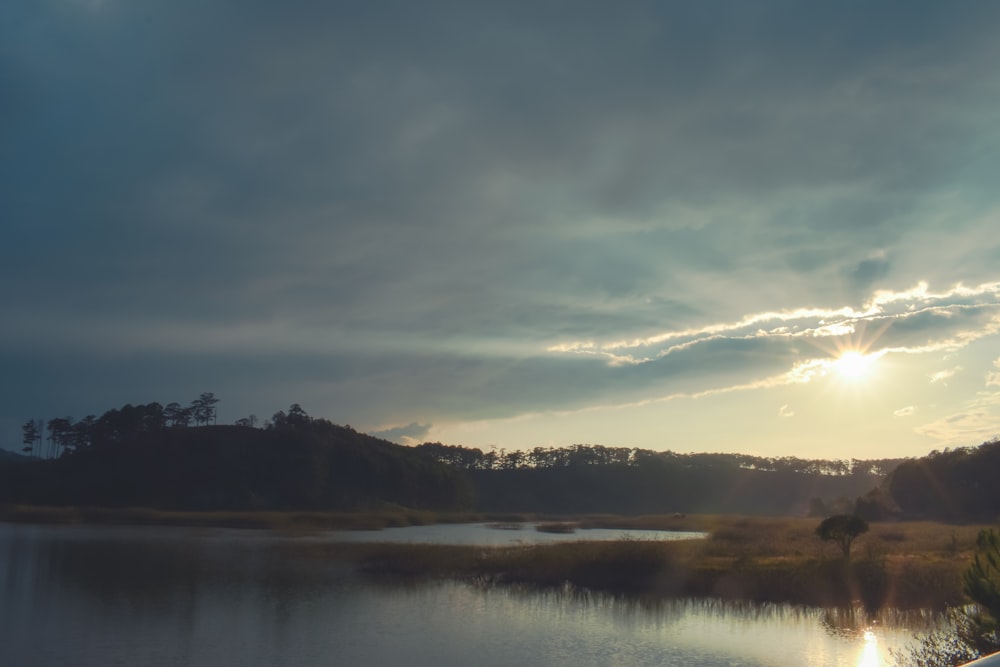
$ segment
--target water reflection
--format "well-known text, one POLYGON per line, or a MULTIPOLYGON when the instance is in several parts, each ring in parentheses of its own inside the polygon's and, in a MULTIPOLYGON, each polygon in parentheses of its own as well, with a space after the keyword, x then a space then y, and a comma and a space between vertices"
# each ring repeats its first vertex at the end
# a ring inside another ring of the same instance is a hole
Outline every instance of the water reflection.
POLYGON ((862 606, 848 609, 820 609, 779 603, 754 603, 713 599, 679 599, 639 598, 595 592, 568 586, 555 590, 541 591, 529 586, 481 584, 492 595, 515 599, 522 607, 522 613, 562 610, 559 617, 566 621, 565 610, 570 610, 572 622, 597 635, 611 623, 617 635, 654 636, 674 650, 687 649, 692 660, 703 651, 709 652, 706 662, 689 664, 785 665, 793 664, 883 667, 894 664, 889 651, 912 645, 915 634, 931 632, 941 627, 942 615, 928 611, 883 610, 873 615, 862 606), (587 627, 587 619, 600 619, 596 627, 587 627))
POLYGON ((552 532, 536 530, 536 524, 499 524, 479 523, 475 524, 440 524, 391 527, 376 531, 333 531, 315 536, 310 539, 358 542, 393 542, 491 546, 547 543, 582 540, 591 541, 611 541, 624 539, 673 541, 705 538, 707 533, 693 531, 637 530, 591 528, 574 530, 569 532, 552 532))
POLYGON ((492 595, 517 599, 526 613, 558 610, 559 617, 583 628, 586 633, 599 636, 610 626, 616 636, 653 637, 672 652, 681 651, 695 664, 783 665, 794 664, 878 667, 891 664, 889 648, 908 645, 914 632, 934 630, 938 626, 929 615, 890 611, 871 617, 862 609, 829 612, 819 609, 780 604, 752 604, 709 599, 657 600, 639 600, 569 588, 541 593, 530 588, 503 587, 492 591, 492 595), (588 621, 598 619, 595 627, 588 627, 588 621))
POLYGON ((857 667, 879 667, 883 664, 879 650, 877 636, 875 632, 870 629, 866 629, 863 633, 863 645, 857 663, 857 667))
POLYGON ((373 665, 562 665, 662 665, 776 667, 792 664, 870 667, 885 665, 888 648, 908 645, 912 631, 928 627, 931 617, 888 612, 873 619, 859 610, 821 610, 775 604, 758 605, 710 600, 649 600, 595 593, 571 587, 541 592, 529 588, 448 582, 405 583, 361 580, 341 564, 290 554, 286 539, 229 531, 63 528, 0 525, 0 642, 4 647, 4 664, 44 667, 71 664, 85 667, 115 664, 192 667, 226 664, 254 666, 373 665))

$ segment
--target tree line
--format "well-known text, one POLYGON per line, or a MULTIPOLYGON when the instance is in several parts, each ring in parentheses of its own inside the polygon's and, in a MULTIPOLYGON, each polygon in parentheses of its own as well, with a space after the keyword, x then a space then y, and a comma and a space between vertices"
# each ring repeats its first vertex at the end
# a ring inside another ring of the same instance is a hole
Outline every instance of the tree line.
POLYGON ((952 521, 995 521, 1000 515, 1000 485, 996 484, 1000 476, 1000 439, 995 439, 974 447, 964 447, 932 452, 924 457, 902 461, 872 495, 878 496, 891 512, 904 518, 952 521))
POLYGON ((884 477, 903 460, 898 458, 872 459, 868 460, 804 459, 790 456, 778 457, 765 457, 734 453, 678 453, 671 451, 655 451, 646 449, 585 444, 578 444, 557 448, 536 447, 528 451, 497 449, 485 450, 457 445, 446 445, 439 442, 427 442, 415 447, 444 463, 469 471, 494 470, 514 470, 584 466, 622 466, 639 467, 654 462, 665 462, 693 468, 734 468, 764 472, 775 472, 837 476, 858 475, 884 477))
POLYGON ((477 494, 477 510, 488 512, 600 513, 605 512, 625 514, 671 512, 794 515, 853 511, 857 497, 870 492, 900 460, 894 459, 835 461, 719 453, 682 454, 670 451, 658 452, 645 449, 578 444, 560 448, 536 448, 526 451, 487 450, 430 442, 415 447, 440 461, 469 474, 477 494))
MULTIPOLYGON (((83 449, 111 445, 132 440, 143 434, 162 430, 212 425, 218 424, 216 405, 221 401, 211 392, 203 392, 187 406, 174 402, 163 405, 158 402, 137 405, 129 404, 107 411, 100 416, 89 415, 79 420, 68 417, 58 417, 47 420, 31 419, 22 425, 23 441, 22 453, 44 459, 51 459, 83 449)), ((254 413, 236 420, 233 425, 246 428, 280 429, 302 427, 321 422, 309 416, 299 403, 294 403, 286 410, 280 410, 262 423, 254 413)))
POLYGON ((647 512, 668 510, 795 514, 823 517, 839 514, 856 514, 868 520, 919 519, 950 521, 995 521, 1000 515, 1000 438, 979 445, 934 451, 924 457, 859 460, 815 460, 792 457, 761 457, 743 454, 655 452, 643 449, 580 444, 559 448, 536 448, 526 451, 487 450, 430 442, 416 447, 444 463, 469 472, 476 484, 480 509, 507 511, 590 511, 647 512))
MULTIPOLYGON (((519 470, 531 468, 555 468, 579 466, 641 466, 654 461, 673 463, 690 468, 735 468, 765 472, 787 472, 811 475, 856 475, 884 477, 902 461, 897 458, 871 459, 804 459, 790 456, 764 457, 734 453, 683 453, 576 443, 566 447, 535 447, 529 450, 483 449, 435 442, 427 442, 416 446, 417 450, 445 464, 467 471, 498 470, 519 470)), ((62 454, 90 447, 112 444, 132 439, 138 435, 164 429, 217 424, 217 404, 221 401, 211 392, 203 392, 187 406, 174 402, 163 405, 157 402, 125 406, 107 411, 100 416, 89 415, 77 421, 70 417, 30 420, 22 426, 24 453, 42 458, 54 458, 62 454)), ((293 403, 287 411, 281 409, 263 423, 253 414, 235 421, 236 426, 265 429, 304 426, 316 421, 297 403, 293 403)))
MULTIPOLYGON (((350 504, 344 497, 334 502, 327 487, 334 478, 358 498, 366 492, 331 468, 342 453, 348 451, 372 488, 385 489, 376 472, 387 473, 431 461, 457 473, 443 476, 451 486, 461 477, 463 505, 473 502, 480 511, 573 513, 724 512, 826 516, 853 512, 869 520, 904 518, 962 521, 996 519, 1000 500, 1000 440, 990 441, 979 446, 937 451, 918 459, 831 460, 757 456, 729 453, 684 453, 586 444, 525 450, 483 449, 430 441, 414 447, 402 447, 311 416, 297 403, 261 422, 253 415, 235 421, 235 431, 214 431, 189 438, 179 437, 196 427, 217 427, 218 397, 205 391, 189 404, 129 404, 78 420, 68 417, 29 421, 23 425, 25 452, 43 460, 59 460, 90 452, 114 450, 122 458, 135 443, 202 442, 210 453, 212 437, 224 439, 228 466, 247 467, 237 456, 238 442, 263 443, 250 433, 274 434, 267 441, 274 452, 248 445, 246 450, 269 460, 276 470, 295 470, 316 490, 304 496, 288 490, 289 497, 301 497, 313 504, 324 498, 338 506, 350 504), (339 454, 322 449, 330 442, 339 443, 339 454), (318 465, 318 473, 302 463, 309 460, 318 465)), ((223 480, 238 473, 219 468, 216 474, 223 480)))
POLYGON ((181 428, 196 425, 216 424, 217 418, 216 405, 221 401, 211 392, 203 392, 186 407, 173 401, 164 406, 157 402, 137 405, 127 404, 120 408, 108 410, 99 417, 91 414, 77 421, 70 417, 58 417, 44 421, 40 419, 29 420, 22 425, 24 453, 47 459, 54 458, 66 453, 90 447, 114 444, 135 438, 138 434, 153 432, 166 428, 181 428))

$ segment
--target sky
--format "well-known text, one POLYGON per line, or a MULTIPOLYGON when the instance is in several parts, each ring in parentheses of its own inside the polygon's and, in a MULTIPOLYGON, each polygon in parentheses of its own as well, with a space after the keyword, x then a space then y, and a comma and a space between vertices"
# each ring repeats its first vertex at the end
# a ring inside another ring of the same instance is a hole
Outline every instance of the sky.
POLYGON ((885 458, 981 444, 1000 432, 1000 3, 739 1, 529 2, 171 0, 14 0, 0 6, 0 446, 19 451, 26 419, 94 415, 130 403, 188 403, 207 390, 217 395, 219 423, 269 415, 298 402, 308 413, 407 445, 427 441, 506 450, 579 444, 814 458, 885 458))

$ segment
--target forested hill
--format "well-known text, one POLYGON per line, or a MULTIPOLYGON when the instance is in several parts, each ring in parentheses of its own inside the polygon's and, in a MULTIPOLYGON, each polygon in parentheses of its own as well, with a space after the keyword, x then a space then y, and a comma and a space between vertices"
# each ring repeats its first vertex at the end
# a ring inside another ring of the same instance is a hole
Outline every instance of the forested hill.
POLYGON ((783 515, 825 514, 854 511, 857 497, 870 493, 901 460, 809 460, 792 457, 768 458, 739 454, 686 454, 594 445, 576 445, 557 449, 536 448, 527 452, 489 451, 428 442, 416 448, 469 473, 477 491, 477 506, 481 511, 512 512, 590 513, 601 512, 630 514, 674 512, 692 512, 783 515))
POLYGON ((101 441, 67 451, 57 458, 16 465, 0 465, 0 502, 60 505, 139 506, 178 509, 313 509, 336 510, 373 509, 390 505, 441 510, 469 509, 474 495, 466 475, 417 451, 320 420, 308 419, 269 425, 266 429, 237 426, 160 427, 128 433, 125 437, 101 441))
MULTIPOLYGON (((22 463, 0 461, 0 502, 72 505, 133 506, 186 509, 292 509, 347 510, 400 506, 425 509, 531 513, 726 513, 792 515, 849 512, 863 505, 880 511, 892 504, 873 491, 900 460, 810 460, 791 457, 767 458, 738 454, 690 454, 588 445, 513 451, 479 449, 430 443, 408 448, 307 415, 297 403, 258 426, 253 415, 230 426, 215 425, 215 396, 205 392, 188 407, 175 404, 126 405, 97 416, 28 421, 24 426, 24 451, 34 456, 22 463)), ((893 484, 904 484, 907 476, 896 474, 893 484)))
POLYGON ((881 494, 893 501, 900 516, 913 519, 932 519, 954 521, 995 521, 1000 515, 1000 440, 992 440, 979 446, 932 452, 928 456, 903 462, 889 475, 880 489, 881 494))

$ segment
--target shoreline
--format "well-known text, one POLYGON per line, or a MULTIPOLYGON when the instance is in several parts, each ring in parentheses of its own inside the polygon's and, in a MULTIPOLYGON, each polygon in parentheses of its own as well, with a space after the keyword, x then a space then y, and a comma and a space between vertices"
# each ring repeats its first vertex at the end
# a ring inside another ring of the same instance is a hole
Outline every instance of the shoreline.
POLYGON ((278 512, 174 511, 145 508, 100 508, 0 506, 1 522, 55 525, 126 525, 255 529, 295 537, 335 530, 365 530, 442 523, 571 523, 581 529, 600 528, 700 531, 709 535, 699 540, 663 541, 630 538, 607 542, 589 542, 584 539, 526 546, 463 546, 366 542, 348 543, 291 542, 281 547, 293 555, 345 561, 367 577, 448 578, 495 584, 527 585, 543 589, 568 585, 642 598, 709 597, 757 602, 778 602, 840 608, 861 605, 872 610, 884 608, 941 610, 965 603, 960 575, 970 565, 977 532, 988 525, 959 525, 928 522, 873 523, 871 531, 860 538, 849 562, 814 535, 819 519, 706 515, 590 516, 564 517, 506 514, 445 513, 392 509, 363 512, 278 512))

